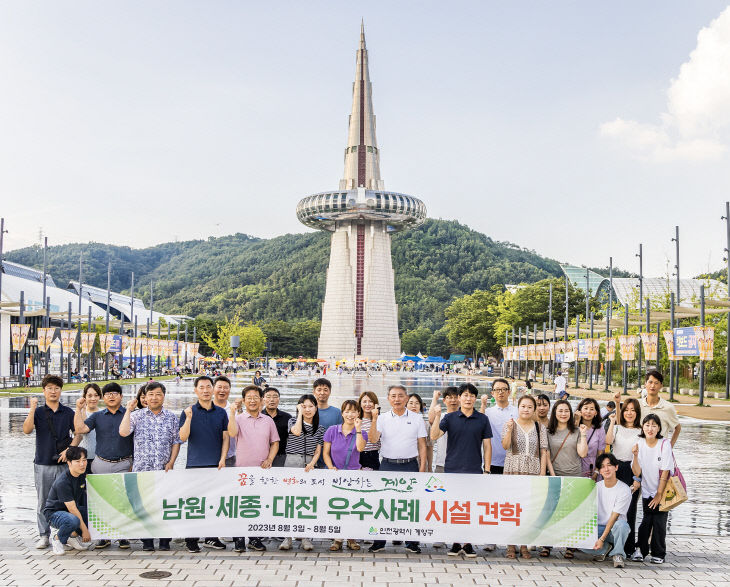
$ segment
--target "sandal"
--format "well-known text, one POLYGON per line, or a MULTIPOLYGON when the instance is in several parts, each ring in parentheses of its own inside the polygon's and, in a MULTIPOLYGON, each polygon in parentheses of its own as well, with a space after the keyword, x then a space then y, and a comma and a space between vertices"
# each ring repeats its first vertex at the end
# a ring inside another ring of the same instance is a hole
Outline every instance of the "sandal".
POLYGON ((516 553, 515 546, 511 545, 507 547, 506 554, 506 558, 512 559, 516 559, 517 557, 516 553))
POLYGON ((531 555, 527 546, 524 545, 520 547, 520 556, 525 559, 532 559, 531 555))
POLYGON ((352 539, 348 539, 347 542, 347 548, 350 550, 355 551, 360 550, 361 547, 357 541, 352 539))
POLYGON ((549 557, 551 553, 551 547, 542 547, 542 548, 539 554, 540 557, 549 557))
POLYGON ((333 552, 341 551, 342 547, 342 541, 340 540, 333 540, 329 550, 333 552))
POLYGON ((574 550, 571 548, 567 548, 564 554, 564 558, 567 559, 574 559, 574 550))

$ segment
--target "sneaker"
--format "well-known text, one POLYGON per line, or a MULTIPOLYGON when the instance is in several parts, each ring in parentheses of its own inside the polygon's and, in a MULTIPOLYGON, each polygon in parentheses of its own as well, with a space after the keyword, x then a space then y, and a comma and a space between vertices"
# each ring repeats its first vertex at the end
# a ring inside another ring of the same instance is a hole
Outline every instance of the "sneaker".
POLYGON ((106 539, 101 539, 96 542, 95 547, 97 549, 103 549, 109 547, 111 543, 111 541, 106 539))
POLYGON ((435 548, 443 548, 447 545, 443 542, 436 542, 431 545, 435 548))
POLYGON ((385 550, 385 545, 378 545, 374 544, 368 548, 368 552, 371 553, 377 553, 385 550))
POLYGON ((312 542, 311 539, 307 538, 302 538, 301 544, 301 548, 306 551, 312 551, 314 547, 312 542))
POLYGON ((448 556, 457 556, 460 554, 461 550, 461 545, 458 543, 454 543, 448 552, 448 556))
POLYGON ((279 546, 279 550, 290 550, 292 546, 292 538, 288 537, 286 538, 284 538, 284 539, 279 546))
POLYGON ((634 552, 631 557, 631 561, 636 562, 642 562, 644 561, 644 557, 641 552, 640 549, 637 548, 634 552))
POLYGON ((596 562, 601 562, 606 560, 607 555, 604 553, 605 554, 601 554, 593 556, 592 560, 596 562))
POLYGON ((408 544, 405 546, 405 550, 410 553, 416 554, 420 554, 422 551, 419 545, 417 544, 408 544))
POLYGON ((613 564, 614 568, 624 568, 624 557, 621 555, 616 555, 614 556, 613 557, 613 564))
POLYGON ((51 538, 50 543, 54 555, 64 555, 66 550, 64 546, 60 541, 57 535, 56 535, 51 538))
POLYGON ((118 545, 120 549, 128 549, 131 547, 130 542, 131 541, 124 539, 122 539, 118 541, 118 545))
POLYGON ((48 548, 50 544, 49 537, 45 536, 41 536, 37 542, 36 541, 35 548, 38 549, 44 549, 48 548))
POLYGON ((488 544, 484 546, 483 550, 488 552, 492 552, 495 551, 496 547, 496 545, 494 544, 488 544))
POLYGON ((665 559, 660 557, 651 556, 650 558, 649 556, 649 562, 653 564, 663 564, 665 561, 665 559))
POLYGON ((226 543, 230 543, 234 542, 234 539, 231 537, 221 537, 219 538, 222 542, 226 543))
POLYGON ((471 544, 468 543, 463 545, 462 551, 467 558, 475 558, 477 555, 473 548, 471 544))
POLYGON ((71 546, 73 549, 81 551, 87 550, 87 546, 84 544, 78 536, 70 536, 67 541, 67 545, 71 546))
POLYGON ((207 538, 204 542, 204 547, 208 548, 220 550, 225 550, 226 546, 217 538, 207 538))
POLYGON ((260 538, 250 538, 249 541, 248 547, 253 550, 256 551, 266 551, 266 547, 262 542, 260 538))
POLYGON ((234 545, 233 550, 236 552, 246 552, 246 547, 245 540, 246 539, 242 538, 241 539, 237 539, 234 541, 234 545))
POLYGON ((185 542, 187 551, 191 553, 200 553, 201 551, 199 546, 197 540, 186 540, 185 542))

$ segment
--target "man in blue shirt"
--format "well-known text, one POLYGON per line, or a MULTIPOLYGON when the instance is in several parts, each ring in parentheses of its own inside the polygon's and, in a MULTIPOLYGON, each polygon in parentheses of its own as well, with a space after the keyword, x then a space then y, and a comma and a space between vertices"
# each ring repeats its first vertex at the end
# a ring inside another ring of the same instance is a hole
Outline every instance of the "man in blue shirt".
MULTIPOLYGON (((444 434, 448 432, 444 473, 486 474, 490 473, 491 459, 491 443, 492 433, 488 417, 473 409, 478 393, 476 387, 470 383, 464 383, 459 388, 460 409, 446 415, 443 419, 435 418, 431 427, 431 437, 434 442, 444 434), (484 455, 482 460, 482 450, 484 455)), ((471 543, 466 543, 462 546, 455 542, 448 554, 455 557, 462 552, 469 558, 477 557, 471 543)))
MULTIPOLYGON (((225 410, 215 405, 212 400, 214 387, 213 379, 204 375, 194 379, 194 389, 199 401, 184 410, 180 417, 180 438, 182 442, 188 442, 188 448, 186 468, 225 468, 226 456, 229 448, 228 421, 228 416, 225 410)), ((209 548, 220 549, 225 549, 225 545, 216 537, 209 537, 204 540, 204 545, 209 548)), ((189 552, 199 553, 198 538, 186 538, 186 547, 189 552)))
MULTIPOLYGON (((328 401, 331 394, 332 384, 327 378, 317 378, 313 384, 313 394, 317 400, 317 404, 319 419, 319 425, 325 428, 325 432, 331 426, 339 425, 342 422, 340 409, 333 406, 329 406, 328 401)), ((317 468, 328 469, 321 455, 317 463, 317 468)))
MULTIPOLYGON (((77 409, 74 422, 77 433, 86 434, 92 430, 96 430, 96 455, 92 464, 92 473, 99 474, 129 472, 132 466, 133 452, 133 437, 124 437, 118 432, 126 410, 122 405, 122 388, 117 382, 110 382, 102 387, 102 397, 105 404, 105 409, 94 412, 84 420, 85 397, 80 397, 76 403, 77 409)), ((104 539, 97 542, 96 548, 106 548, 111 544, 109 540, 104 539)), ((129 540, 122 539, 119 542, 119 548, 126 549, 130 547, 129 540)))
POLYGON ((60 403, 63 378, 49 374, 44 377, 41 384, 46 404, 38 408, 38 398, 30 397, 30 408, 23 424, 23 431, 26 435, 36 430, 36 446, 34 462, 34 477, 37 494, 37 522, 39 538, 35 548, 42 549, 49 547, 50 526, 43 512, 51 488, 56 478, 66 470, 66 451, 69 446, 77 446, 81 441, 81 434, 74 434, 74 410, 60 403))

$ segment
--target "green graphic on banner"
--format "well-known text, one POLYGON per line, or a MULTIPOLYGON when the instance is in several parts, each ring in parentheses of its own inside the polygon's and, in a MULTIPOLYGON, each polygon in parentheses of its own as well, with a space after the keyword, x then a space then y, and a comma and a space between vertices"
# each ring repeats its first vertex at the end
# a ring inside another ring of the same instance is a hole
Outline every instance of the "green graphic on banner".
POLYGON ((587 478, 569 477, 502 476, 357 471, 335 471, 288 469, 228 468, 220 470, 200 469, 88 476, 89 527, 93 538, 129 538, 180 537, 200 535, 242 535, 335 538, 372 538, 456 542, 483 542, 581 547, 592 547, 597 537, 595 482, 587 478))

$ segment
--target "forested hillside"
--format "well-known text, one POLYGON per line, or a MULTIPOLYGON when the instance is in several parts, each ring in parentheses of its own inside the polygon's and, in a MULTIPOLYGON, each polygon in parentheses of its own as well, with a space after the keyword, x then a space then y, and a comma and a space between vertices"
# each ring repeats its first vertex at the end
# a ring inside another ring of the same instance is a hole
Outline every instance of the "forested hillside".
MULTIPOLYGON (((62 245, 48 248, 48 269, 60 287, 65 287, 69 280, 78 278, 79 256, 83 253, 84 282, 106 288, 108 261, 112 264, 112 288, 119 291, 129 290, 133 270, 136 293, 148 303, 150 282, 154 281, 155 310, 216 319, 239 311, 245 320, 262 323, 275 321, 298 322, 320 318, 329 252, 329 234, 319 233, 287 234, 273 239, 259 239, 240 234, 206 240, 168 243, 142 249, 94 243, 62 245)), ((430 219, 416 229, 394 235, 392 245, 396 298, 399 307, 401 332, 423 326, 434 332, 444 324, 444 310, 454 298, 498 285, 536 281, 561 274, 558 263, 508 243, 500 243, 457 222, 430 219)), ((7 260, 42 268, 42 250, 36 246, 7 252, 7 260)))

